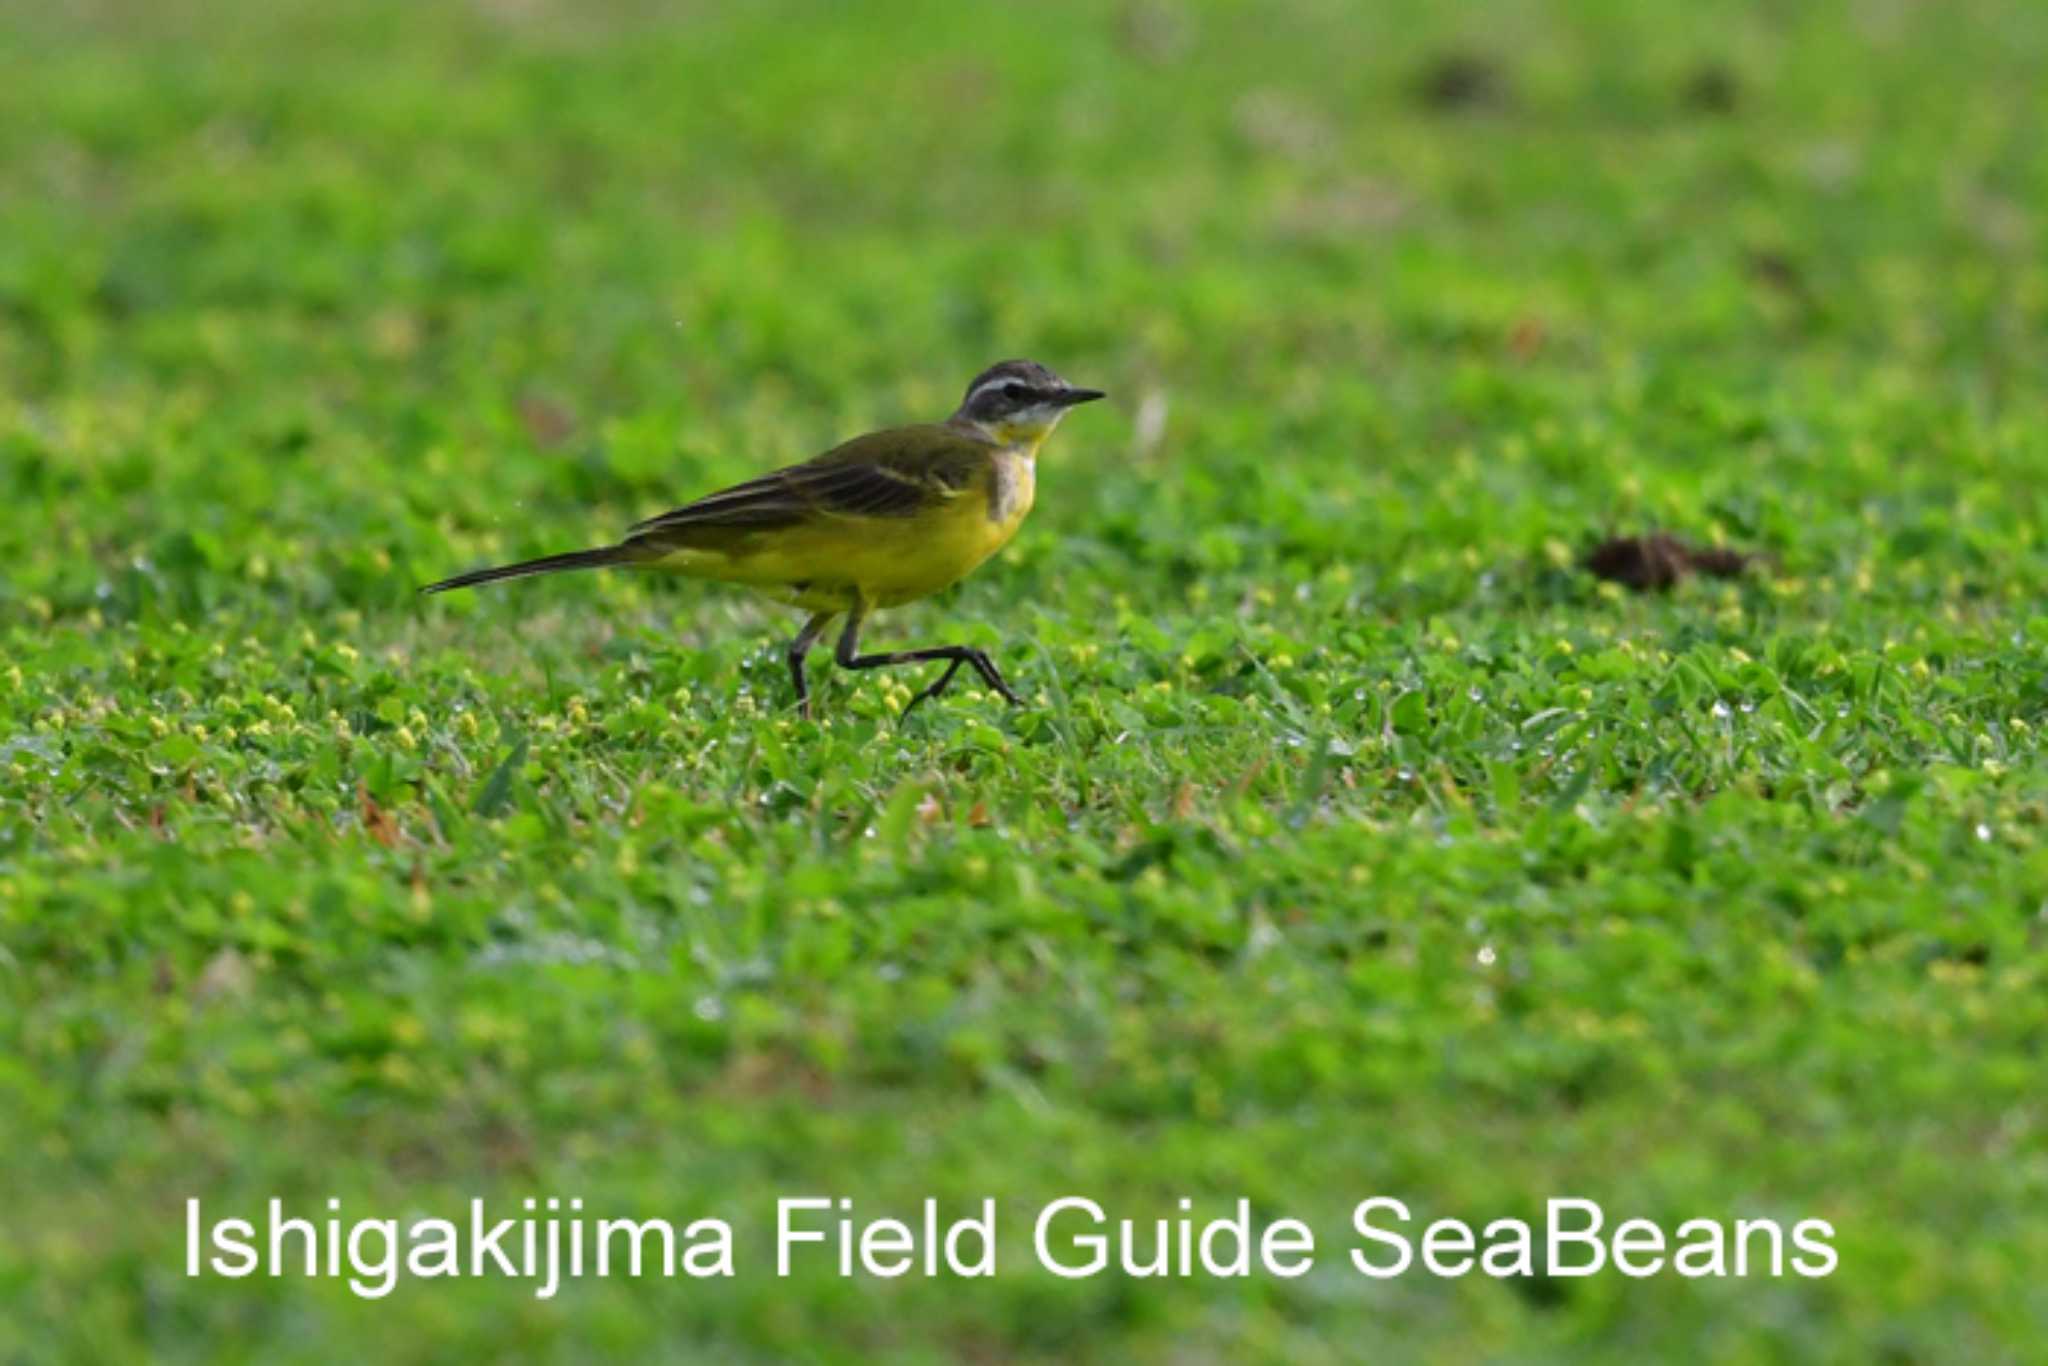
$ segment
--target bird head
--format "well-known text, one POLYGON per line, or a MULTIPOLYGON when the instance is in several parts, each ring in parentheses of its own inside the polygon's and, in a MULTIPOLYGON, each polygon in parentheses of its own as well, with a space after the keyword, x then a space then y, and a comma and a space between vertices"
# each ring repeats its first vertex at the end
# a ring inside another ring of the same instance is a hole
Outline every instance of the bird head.
POLYGON ((1105 397, 1103 391, 1073 386, 1042 365, 1026 360, 1005 360, 988 368, 972 380, 952 421, 974 428, 1004 445, 1020 445, 1035 449, 1073 406, 1105 397))

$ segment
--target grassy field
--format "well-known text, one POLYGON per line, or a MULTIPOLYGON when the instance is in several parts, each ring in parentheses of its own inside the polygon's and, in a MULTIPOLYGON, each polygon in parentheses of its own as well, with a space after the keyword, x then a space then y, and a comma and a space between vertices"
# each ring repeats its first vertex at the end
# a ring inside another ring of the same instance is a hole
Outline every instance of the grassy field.
POLYGON ((2048 7, 2002 3, 1086 5, 96 4, 0 12, 0 1360, 856 1360, 2019 1361, 2048 1334, 2048 231, 2048 7), (585 575, 420 601, 415 584, 480 563, 594 543, 645 515, 873 425, 942 416, 974 370, 1014 354, 1111 391, 1047 448, 1035 514, 1011 549, 945 598, 879 619, 874 644, 985 644, 1031 705, 961 689, 897 724, 912 678, 819 671, 820 719, 792 717, 778 648, 796 619, 718 587, 585 575), (739 1273, 727 1282, 587 1280, 546 1301, 505 1280, 410 1282, 371 1302, 334 1280, 185 1278, 183 1206, 395 1217, 554 1195, 618 1216, 731 1219, 739 1273), (1343 1263, 1353 1202, 1377 1193, 1478 1223, 1582 1195, 1618 1216, 1827 1218, 1842 1262, 1830 1279, 1364 1279, 1343 1263), (1140 1218, 1233 1202, 1311 1223, 1327 1252, 1302 1280, 1061 1281, 1028 1265, 1030 1215, 1072 1193, 1140 1218), (772 1274, 776 1197, 843 1194, 877 1216, 998 1199, 1005 1264, 990 1282, 772 1274), (1767 555, 1746 577, 1636 597, 1575 567, 1599 536, 1658 528, 1767 555))

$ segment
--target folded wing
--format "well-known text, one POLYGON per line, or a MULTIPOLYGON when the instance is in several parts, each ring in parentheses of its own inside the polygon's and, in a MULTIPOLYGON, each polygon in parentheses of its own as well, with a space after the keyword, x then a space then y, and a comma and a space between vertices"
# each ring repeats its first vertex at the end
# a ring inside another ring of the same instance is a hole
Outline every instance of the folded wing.
POLYGON ((989 445, 968 433, 937 425, 885 430, 854 439, 810 461, 760 476, 637 524, 628 532, 628 542, 689 543, 701 532, 766 531, 824 519, 907 518, 963 495, 988 461, 989 445))

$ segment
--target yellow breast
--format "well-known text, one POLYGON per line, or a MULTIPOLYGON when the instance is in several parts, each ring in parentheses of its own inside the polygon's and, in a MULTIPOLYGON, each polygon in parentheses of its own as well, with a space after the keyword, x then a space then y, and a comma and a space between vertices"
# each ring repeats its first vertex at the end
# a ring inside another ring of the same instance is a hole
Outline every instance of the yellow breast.
POLYGON ((866 600, 876 606, 889 606, 921 598, 944 589, 972 571, 1011 540, 1032 507, 1035 494, 1034 460, 1023 452, 1005 451, 995 454, 982 484, 924 515, 891 523, 865 522, 866 546, 849 560, 846 568, 866 600))

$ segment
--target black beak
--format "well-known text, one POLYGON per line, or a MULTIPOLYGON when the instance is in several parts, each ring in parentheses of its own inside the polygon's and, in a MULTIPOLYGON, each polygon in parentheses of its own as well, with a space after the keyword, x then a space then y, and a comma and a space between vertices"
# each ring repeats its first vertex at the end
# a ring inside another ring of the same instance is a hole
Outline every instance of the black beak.
POLYGON ((1057 399, 1064 406, 1073 406, 1101 399, 1107 396, 1104 391, 1070 386, 1059 392, 1057 399))

